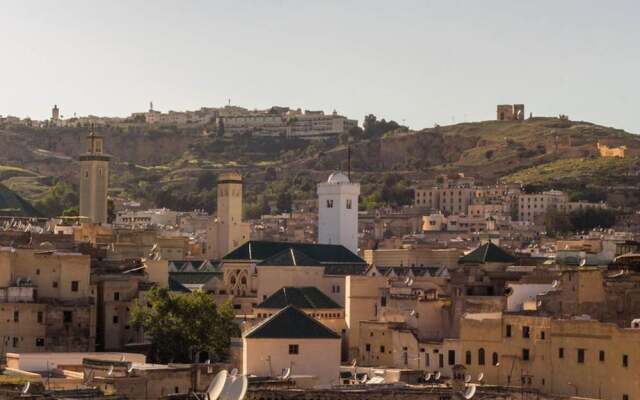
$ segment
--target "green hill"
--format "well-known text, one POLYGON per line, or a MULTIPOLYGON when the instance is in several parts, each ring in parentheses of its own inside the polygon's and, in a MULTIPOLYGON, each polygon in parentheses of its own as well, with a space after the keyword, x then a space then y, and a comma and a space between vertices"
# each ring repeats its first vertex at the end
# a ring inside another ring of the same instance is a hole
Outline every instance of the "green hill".
POLYGON ((5 216, 41 217, 42 216, 40 212, 34 208, 31 204, 13 191, 0 183, 0 215, 5 216))

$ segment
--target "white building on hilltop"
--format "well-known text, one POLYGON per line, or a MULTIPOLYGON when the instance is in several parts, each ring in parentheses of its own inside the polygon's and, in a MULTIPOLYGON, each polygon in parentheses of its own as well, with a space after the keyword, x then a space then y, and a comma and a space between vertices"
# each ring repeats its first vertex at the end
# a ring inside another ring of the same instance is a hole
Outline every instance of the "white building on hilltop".
POLYGON ((360 193, 360 187, 359 183, 351 183, 348 177, 341 172, 335 172, 329 176, 327 182, 318 184, 317 191, 319 200, 318 215, 318 242, 322 244, 340 244, 356 254, 358 251, 358 197, 360 193))

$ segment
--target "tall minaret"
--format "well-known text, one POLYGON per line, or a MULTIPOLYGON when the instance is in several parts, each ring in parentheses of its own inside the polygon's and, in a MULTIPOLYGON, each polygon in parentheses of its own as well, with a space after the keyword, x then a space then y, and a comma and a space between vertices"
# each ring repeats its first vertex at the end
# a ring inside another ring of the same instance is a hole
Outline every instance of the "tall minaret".
POLYGON ((210 249, 209 254, 211 258, 218 258, 222 257, 232 250, 246 242, 250 237, 250 224, 242 222, 242 190, 243 183, 241 175, 235 172, 220 174, 217 181, 217 217, 214 222, 212 236, 209 242, 210 249))
POLYGON ((327 182, 318 184, 317 191, 319 200, 318 215, 318 242, 322 244, 341 244, 348 249, 357 254, 358 250, 358 197, 360 193, 360 185, 357 183, 351 183, 349 177, 341 172, 335 172, 329 176, 327 182))
POLYGON ((83 154, 79 157, 80 165, 80 201, 79 212, 81 217, 85 217, 88 222, 103 224, 107 223, 107 196, 110 156, 104 153, 103 140, 102 136, 96 135, 92 127, 91 132, 87 138, 87 152, 83 154))

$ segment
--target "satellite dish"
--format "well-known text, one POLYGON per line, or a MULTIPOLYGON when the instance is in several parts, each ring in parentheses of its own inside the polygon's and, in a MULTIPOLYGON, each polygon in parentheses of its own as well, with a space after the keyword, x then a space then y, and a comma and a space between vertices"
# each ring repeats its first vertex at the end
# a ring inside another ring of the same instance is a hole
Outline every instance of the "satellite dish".
POLYGON ((246 394, 247 389, 248 385, 248 381, 247 377, 243 375, 238 377, 235 381, 231 383, 229 387, 222 396, 220 400, 242 400, 246 394))
POLYGON ((366 374, 364 374, 362 378, 358 381, 361 383, 366 383, 366 382, 368 379, 368 375, 366 374))
POLYGON ((108 376, 112 376, 114 371, 114 367, 115 366, 111 365, 107 373, 108 376))
POLYGON ((27 394, 30 388, 30 381, 26 381, 28 382, 23 386, 21 393, 23 394, 27 394))
POLYGON ((237 368, 233 368, 229 373, 229 376, 234 377, 236 377, 238 373, 238 369, 237 368))
POLYGON ((484 378, 484 373, 481 372, 478 376, 478 379, 476 379, 480 382, 482 382, 484 378))
POLYGON ((125 361, 126 356, 125 356, 124 352, 121 356, 120 362, 121 361, 125 361))
POLYGON ((208 358, 205 362, 205 364, 211 364, 211 360, 209 359, 208 358))
POLYGON ((580 267, 584 267, 586 265, 587 261, 586 259, 582 259, 580 263, 580 267))
POLYGON ((355 368, 357 365, 357 359, 353 359, 352 364, 352 368, 355 368))
POLYGON ((439 380, 441 377, 441 372, 439 371, 438 370, 435 374, 434 378, 435 380, 439 380))
POLYGON ((463 395, 464 398, 468 400, 472 398, 475 394, 477 389, 477 386, 474 384, 470 384, 467 388, 463 395))
POLYGON ((415 317, 416 315, 417 314, 415 309, 413 309, 412 311, 411 309, 410 315, 411 317, 415 317))
POLYGON ((291 375, 291 368, 285 368, 283 372, 282 379, 284 380, 288 379, 291 375))
POLYGON ((127 373, 130 374, 132 373, 134 369, 134 365, 132 363, 127 370, 127 373))
POLYGON ((432 377, 432 374, 431 373, 427 373, 425 376, 425 381, 430 381, 432 377))
POLYGON ((212 380, 207 388, 206 392, 207 394, 208 400, 217 400, 224 388, 227 380, 228 374, 227 370, 221 370, 212 380))
POLYGON ((557 288, 559 286, 559 282, 558 280, 554 280, 552 284, 553 289, 554 288, 557 288))
POLYGON ((466 374, 464 380, 465 383, 470 383, 472 379, 472 376, 470 374, 466 374))

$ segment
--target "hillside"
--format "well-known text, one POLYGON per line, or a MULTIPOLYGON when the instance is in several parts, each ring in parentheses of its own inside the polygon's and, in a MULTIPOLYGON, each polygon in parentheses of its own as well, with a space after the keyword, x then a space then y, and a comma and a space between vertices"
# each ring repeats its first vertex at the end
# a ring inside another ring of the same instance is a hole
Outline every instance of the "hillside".
POLYGON ((5 216, 37 217, 42 216, 42 214, 37 210, 27 201, 13 191, 9 189, 4 185, 0 185, 0 215, 5 216))
MULTIPOLYGON (((435 178, 438 174, 463 172, 485 183, 492 183, 501 178, 540 186, 570 189, 579 197, 614 185, 636 185, 639 179, 635 174, 640 148, 640 140, 637 136, 618 129, 583 122, 560 120, 556 118, 535 118, 520 122, 489 121, 457 124, 414 131, 400 129, 369 138, 366 132, 352 138, 352 173, 362 184, 363 196, 370 205, 405 204, 411 200, 410 187, 417 182, 435 178), (623 145, 627 147, 627 159, 601 159, 596 148, 598 142, 612 147, 623 145)), ((246 200, 254 208, 267 202, 274 208, 281 193, 288 192, 295 202, 315 198, 315 184, 334 170, 346 168, 347 148, 337 140, 311 141, 245 136, 226 138, 204 135, 199 131, 171 128, 122 131, 114 128, 102 128, 107 152, 113 155, 111 185, 115 192, 144 201, 149 206, 157 205, 185 209, 196 208, 215 209, 215 175, 229 168, 241 170, 247 181, 246 200)), ((76 184, 78 169, 76 160, 88 131, 81 129, 56 129, 0 128, 0 144, 5 150, 0 156, 0 182, 33 202, 51 194, 50 189, 61 182, 76 184)), ((66 199, 74 199, 65 188, 66 199)), ((64 204, 60 209, 69 208, 72 204, 64 204)))

